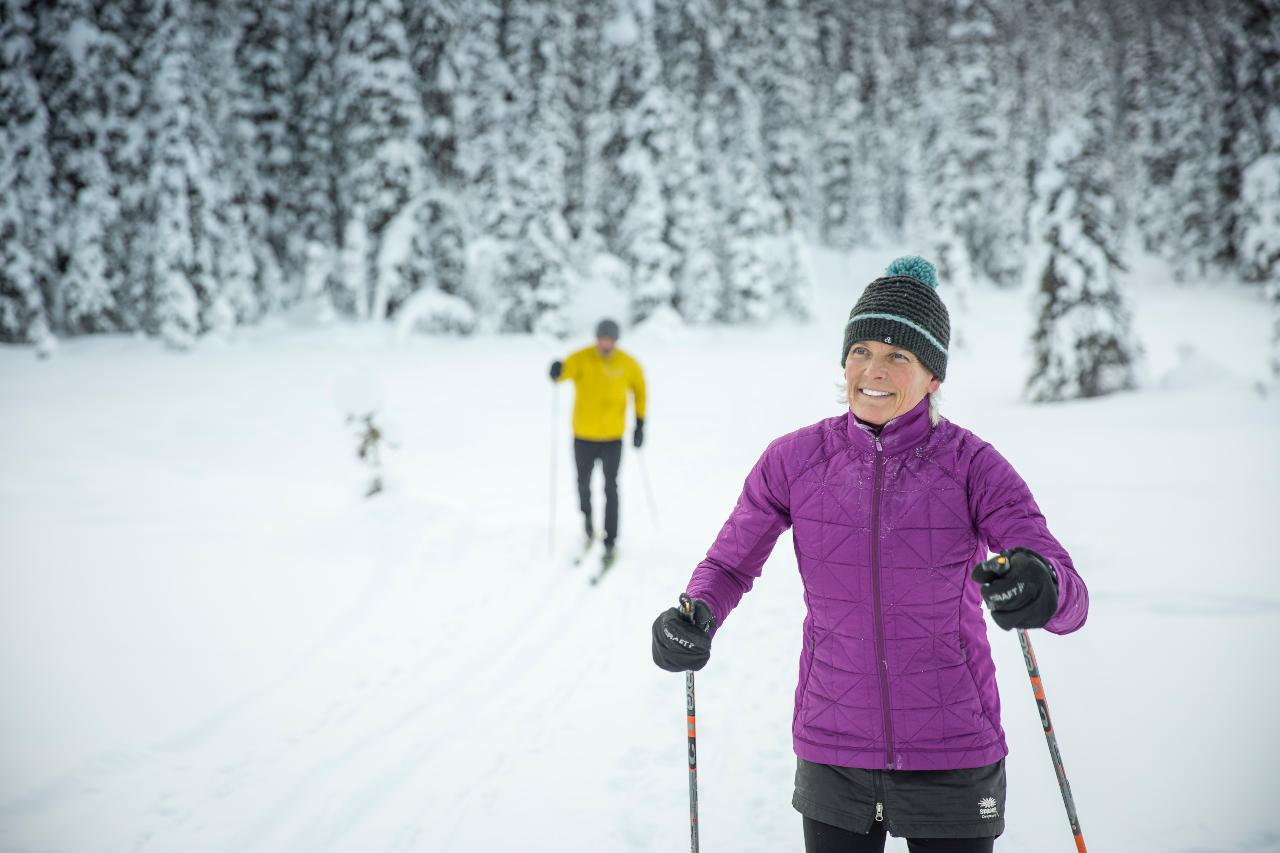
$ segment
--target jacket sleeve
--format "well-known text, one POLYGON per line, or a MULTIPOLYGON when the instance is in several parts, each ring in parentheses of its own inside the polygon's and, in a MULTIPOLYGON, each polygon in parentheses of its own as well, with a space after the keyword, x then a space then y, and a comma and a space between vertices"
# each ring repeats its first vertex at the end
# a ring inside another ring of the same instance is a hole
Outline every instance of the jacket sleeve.
POLYGON ((1057 611, 1045 626, 1052 634, 1072 633, 1083 625, 1088 614, 1089 600, 1087 587, 1076 571, 1070 556, 1049 530, 1045 519, 1026 484, 1009 462, 990 445, 984 445, 975 456, 968 472, 968 497, 971 516, 981 537, 992 552, 1017 547, 1030 548, 1050 561, 1058 579, 1059 595, 1057 611))
POLYGON ((789 506, 789 487, 783 467, 781 450, 776 442, 767 449, 749 474, 735 506, 704 559, 696 568, 687 587, 689 596, 706 600, 715 616, 717 628, 723 625, 729 614, 753 585, 780 534, 791 525, 789 506))
POLYGON ((582 359, 579 351, 569 355, 562 364, 562 371, 560 377, 555 381, 560 382, 570 380, 577 380, 580 371, 582 359))
POLYGON ((644 374, 639 362, 632 360, 631 387, 634 398, 635 411, 636 417, 642 419, 646 417, 646 404, 647 398, 644 374))

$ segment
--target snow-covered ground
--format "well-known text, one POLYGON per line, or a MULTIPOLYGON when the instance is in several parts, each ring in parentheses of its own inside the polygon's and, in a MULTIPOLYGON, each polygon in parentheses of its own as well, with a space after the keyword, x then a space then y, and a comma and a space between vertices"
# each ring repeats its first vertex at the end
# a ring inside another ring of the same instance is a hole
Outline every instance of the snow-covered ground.
MULTIPOLYGON (((7 851, 679 851, 688 845, 683 678, 658 671, 649 660, 649 622, 675 598, 726 516, 748 469, 770 438, 836 412, 841 321, 864 283, 893 256, 886 252, 848 258, 820 253, 817 320, 810 324, 694 331, 657 323, 620 341, 645 364, 652 394, 645 452, 623 458, 623 559, 596 589, 566 559, 578 529, 567 432, 572 390, 549 385, 545 365, 569 348, 530 338, 398 339, 388 330, 274 324, 179 355, 125 336, 72 341, 46 362, 19 348, 0 349, 0 849, 7 851), (367 501, 343 407, 380 402, 390 439, 388 493, 367 501), (548 555, 552 453, 555 457, 556 554, 548 555), (641 472, 646 469, 658 509, 650 513, 641 472)), ((1148 357, 1144 391, 1102 400, 1032 408, 1019 401, 1030 321, 1027 295, 978 291, 957 321, 968 347, 952 357, 943 411, 995 444, 1021 470, 1093 591, 1090 622, 1072 637, 1033 636, 1086 838, 1094 851, 1280 851, 1280 565, 1274 537, 1280 494, 1280 400, 1262 394, 1268 315, 1241 288, 1156 286, 1161 270, 1147 267, 1130 289, 1148 357)), ((711 665, 698 676, 702 842, 706 851, 801 850, 799 818, 791 808, 790 717, 803 603, 786 534, 760 582, 717 637, 711 665)), ((1015 637, 994 637, 1011 752, 1004 853, 1073 849, 1015 637)))

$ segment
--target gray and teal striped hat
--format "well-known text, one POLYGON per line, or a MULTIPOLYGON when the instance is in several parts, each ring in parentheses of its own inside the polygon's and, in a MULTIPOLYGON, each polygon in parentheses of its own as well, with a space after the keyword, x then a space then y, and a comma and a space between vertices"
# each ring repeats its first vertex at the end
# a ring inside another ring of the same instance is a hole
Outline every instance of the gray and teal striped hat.
POLYGON ((869 284, 851 311, 845 328, 841 361, 842 368, 854 341, 874 340, 899 346, 911 352, 940 380, 945 379, 950 332, 949 313, 936 291, 937 279, 934 265, 919 256, 906 256, 894 260, 888 267, 884 275, 869 284))

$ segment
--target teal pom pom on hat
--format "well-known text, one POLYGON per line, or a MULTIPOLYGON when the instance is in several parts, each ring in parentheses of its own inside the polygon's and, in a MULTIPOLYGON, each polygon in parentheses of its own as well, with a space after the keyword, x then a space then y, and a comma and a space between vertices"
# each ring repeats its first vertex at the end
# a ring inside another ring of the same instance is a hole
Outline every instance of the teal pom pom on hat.
POLYGON ((935 265, 920 256, 911 255, 898 258, 890 263, 884 275, 869 284, 851 311, 844 331, 841 364, 843 368, 850 347, 857 341, 868 340, 898 346, 911 352, 940 380, 945 379, 950 332, 949 312, 937 292, 938 283, 935 265))
POLYGON ((885 272, 885 277, 906 276, 914 278, 934 288, 938 287, 936 267, 922 256, 910 255, 897 258, 889 264, 885 272))

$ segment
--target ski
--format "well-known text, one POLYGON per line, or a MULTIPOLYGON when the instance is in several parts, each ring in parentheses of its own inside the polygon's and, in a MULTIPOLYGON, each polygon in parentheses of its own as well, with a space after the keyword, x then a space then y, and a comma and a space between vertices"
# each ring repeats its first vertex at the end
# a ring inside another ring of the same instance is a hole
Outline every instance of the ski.
POLYGON ((616 551, 606 551, 601 558, 600 568, 590 579, 590 583, 594 586, 598 584, 608 571, 612 568, 616 561, 616 551))
POLYGON ((595 546, 595 540, 591 539, 586 541, 582 547, 573 554, 572 561, 573 566, 577 567, 583 564, 591 553, 595 546))

